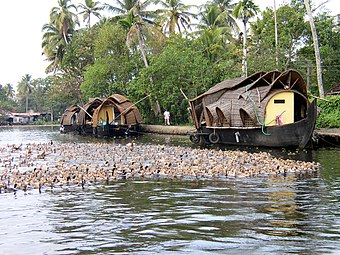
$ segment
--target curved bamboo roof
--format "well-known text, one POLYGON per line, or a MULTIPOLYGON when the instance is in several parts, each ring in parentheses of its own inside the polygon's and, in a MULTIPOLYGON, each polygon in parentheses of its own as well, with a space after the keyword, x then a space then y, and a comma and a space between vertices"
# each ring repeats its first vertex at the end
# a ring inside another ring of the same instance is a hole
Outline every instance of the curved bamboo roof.
POLYGON ((259 126, 264 118, 266 106, 271 97, 276 94, 283 91, 293 91, 307 98, 307 90, 306 85, 300 73, 294 70, 289 70, 282 73, 277 71, 265 72, 258 72, 246 78, 243 77, 230 80, 222 81, 211 88, 206 92, 189 101, 195 105, 202 101, 209 119, 209 125, 238 126, 243 126, 246 118, 250 125, 259 126))
POLYGON ((72 118, 75 114, 79 112, 80 109, 78 105, 75 104, 66 109, 62 116, 61 121, 61 125, 72 125, 72 118))
POLYGON ((93 116, 92 115, 94 111, 103 101, 103 99, 99 98, 94 98, 93 100, 83 106, 79 112, 77 117, 76 124, 82 126, 80 125, 84 125, 86 121, 86 119, 91 120, 93 116))
POLYGON ((142 123, 142 118, 140 113, 137 107, 130 101, 124 96, 119 94, 114 94, 104 100, 96 109, 94 112, 93 117, 93 126, 95 127, 99 125, 99 113, 102 108, 102 107, 106 106, 111 105, 119 110, 121 116, 125 118, 125 123, 123 124, 129 125, 133 125, 142 123))

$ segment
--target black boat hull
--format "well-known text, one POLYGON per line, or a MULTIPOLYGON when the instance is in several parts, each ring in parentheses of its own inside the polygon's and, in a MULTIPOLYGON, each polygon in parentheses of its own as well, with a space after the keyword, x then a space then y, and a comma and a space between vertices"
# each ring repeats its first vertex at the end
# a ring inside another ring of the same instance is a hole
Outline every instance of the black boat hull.
POLYGON ((98 137, 112 137, 129 136, 137 134, 139 131, 139 125, 106 125, 102 126, 98 126, 95 128, 93 128, 93 134, 97 136, 98 137))

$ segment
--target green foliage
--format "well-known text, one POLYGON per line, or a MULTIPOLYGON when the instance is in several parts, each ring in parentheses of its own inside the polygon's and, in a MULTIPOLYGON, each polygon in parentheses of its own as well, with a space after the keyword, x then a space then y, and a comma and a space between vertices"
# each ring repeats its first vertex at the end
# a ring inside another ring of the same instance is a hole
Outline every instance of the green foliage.
POLYGON ((263 18, 256 21, 252 23, 252 29, 254 34, 252 38, 252 49, 249 54, 249 67, 250 73, 261 71, 270 71, 275 69, 282 70, 286 70, 290 68, 296 68, 294 60, 296 58, 297 50, 301 45, 304 34, 305 36, 306 26, 304 20, 304 14, 300 7, 285 5, 277 9, 277 19, 278 41, 278 66, 276 66, 276 55, 275 34, 274 11, 271 9, 267 9, 262 12, 263 18))
POLYGON ((128 90, 127 86, 127 82, 131 80, 134 74, 134 69, 137 65, 131 60, 133 60, 125 43, 126 41, 126 32, 120 27, 107 22, 100 28, 94 49, 95 61, 93 65, 89 66, 84 73, 84 81, 81 86, 81 90, 86 97, 107 97, 114 93, 120 93, 127 94, 128 90))
MULTIPOLYGON (((305 23, 305 12, 302 0, 293 0, 277 9, 278 31, 278 52, 275 46, 274 11, 268 8, 257 16, 257 20, 251 23, 251 29, 242 32, 248 36, 244 37, 239 32, 235 21, 237 17, 242 20, 243 25, 248 24, 250 18, 259 11, 251 0, 235 1, 209 1, 201 7, 198 22, 194 33, 176 34, 179 27, 175 28, 181 20, 163 20, 159 14, 168 14, 162 17, 175 17, 175 13, 165 12, 174 9, 188 10, 186 5, 172 6, 183 1, 144 1, 142 5, 135 5, 136 1, 115 1, 114 6, 104 5, 119 15, 102 20, 91 28, 89 17, 93 15, 100 18, 101 3, 90 0, 86 1, 78 15, 84 15, 88 22, 87 28, 76 30, 77 20, 70 0, 58 1, 60 6, 52 9, 50 22, 44 25, 42 43, 44 54, 51 65, 46 70, 54 74, 46 79, 23 79, 18 86, 18 105, 13 102, 13 97, 9 96, 10 86, 0 88, 0 110, 9 109, 44 111, 51 110, 58 115, 73 103, 82 105, 90 97, 106 97, 114 93, 119 93, 128 97, 134 103, 148 95, 151 96, 137 104, 147 123, 163 123, 163 116, 154 114, 158 102, 162 111, 168 109, 171 113, 171 121, 175 124, 188 123, 190 120, 187 109, 189 105, 181 90, 191 99, 223 80, 242 76, 242 62, 247 52, 248 75, 259 71, 284 70, 291 68, 297 69, 306 79, 308 70, 312 94, 316 91, 316 72, 314 52, 309 25, 305 23), (155 24, 161 20, 168 25, 168 33, 163 34, 161 27, 155 24), (150 2, 156 3, 155 11, 147 11, 150 2), (157 9, 160 2, 166 5, 164 9, 157 9), (276 54, 278 54, 278 65, 276 65, 276 54)), ((325 12, 314 18, 318 33, 322 63, 325 91, 339 82, 340 74, 337 67, 340 60, 340 38, 339 21, 325 12)), ((339 126, 338 99, 330 99, 338 103, 331 106, 324 102, 318 102, 323 109, 318 120, 318 126, 339 126)), ((193 25, 190 20, 185 18, 182 25, 193 25)), ((190 17, 191 13, 185 12, 183 17, 190 17)))
POLYGON ((6 92, 5 86, 4 88, 0 83, 0 114, 1 116, 1 111, 13 111, 13 110, 16 105, 13 99, 11 97, 10 98, 6 92))
POLYGON ((321 109, 320 115, 319 115, 317 120, 316 127, 321 128, 340 128, 340 96, 330 96, 326 97, 326 100, 320 100, 318 101, 318 105, 321 109))
MULTIPOLYGON (((327 13, 323 13, 315 18, 315 22, 316 28, 318 32, 318 38, 320 51, 322 62, 323 79, 324 85, 324 90, 327 91, 340 81, 340 76, 339 68, 340 58, 340 35, 339 31, 340 25, 339 21, 337 21, 336 17, 331 16, 327 13)), ((299 51, 299 55, 304 58, 307 59, 312 63, 314 63, 314 47, 311 33, 310 26, 307 26, 308 31, 307 32, 305 40, 305 46, 299 51)), ((316 68, 314 64, 310 67, 312 76, 312 83, 316 84, 315 78, 316 68)))
MULTIPOLYGON (((187 123, 189 120, 188 111, 189 103, 182 94, 181 88, 188 98, 194 98, 206 90, 220 80, 222 72, 220 68, 224 65, 213 64, 209 62, 199 47, 194 41, 175 36, 170 39, 159 56, 154 54, 150 59, 150 67, 140 70, 140 76, 133 81, 133 88, 139 92, 140 97, 146 94, 150 94, 152 99, 157 98, 163 112, 167 108, 171 113, 172 122, 176 124, 181 123, 187 123)), ((150 116, 150 111, 146 104, 153 105, 153 102, 144 102, 143 112, 148 121, 159 122, 163 119, 155 119, 155 116, 150 116)))

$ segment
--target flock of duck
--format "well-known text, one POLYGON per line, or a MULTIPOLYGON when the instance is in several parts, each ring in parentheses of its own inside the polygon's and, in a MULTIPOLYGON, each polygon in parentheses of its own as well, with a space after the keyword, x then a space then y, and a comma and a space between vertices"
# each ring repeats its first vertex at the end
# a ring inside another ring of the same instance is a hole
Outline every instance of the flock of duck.
POLYGON ((307 173, 319 170, 318 163, 277 158, 266 152, 251 153, 242 151, 238 151, 205 149, 165 145, 136 144, 132 143, 127 144, 89 143, 73 144, 75 143, 59 144, 51 142, 47 143, 12 145, 0 146, 0 193, 20 190, 39 189, 39 191, 72 185, 77 185, 83 188, 99 182, 109 182, 120 179, 141 178, 185 178, 202 179, 247 177, 277 175, 286 175, 292 173, 307 173))

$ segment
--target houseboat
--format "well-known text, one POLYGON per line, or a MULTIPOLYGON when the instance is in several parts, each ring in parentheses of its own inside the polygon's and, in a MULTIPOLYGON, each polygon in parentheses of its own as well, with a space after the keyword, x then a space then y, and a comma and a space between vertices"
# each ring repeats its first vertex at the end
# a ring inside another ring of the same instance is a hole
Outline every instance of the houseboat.
POLYGON ((283 72, 274 71, 268 72, 259 72, 247 77, 237 78, 223 81, 214 86, 204 93, 189 101, 191 116, 195 125, 196 131, 190 135, 190 140, 194 143, 198 143, 203 145, 212 144, 220 144, 244 146, 275 147, 287 147, 304 148, 310 143, 314 129, 317 115, 317 111, 316 100, 310 103, 307 96, 307 87, 301 75, 296 70, 290 70, 283 72))
POLYGON ((142 121, 141 115, 136 105, 131 102, 125 97, 119 94, 113 94, 113 95, 104 100, 100 106, 96 108, 93 114, 92 121, 92 126, 94 134, 100 137, 108 136, 108 137, 125 135, 137 132, 142 121))
POLYGON ((136 105, 129 101, 126 97, 119 94, 114 94, 105 99, 99 98, 93 98, 88 103, 83 106, 73 105, 65 111, 61 119, 61 132, 64 133, 74 131, 79 134, 88 135, 94 135, 100 137, 109 137, 127 135, 133 134, 137 132, 142 121, 141 115, 136 105))
POLYGON ((77 126, 76 123, 77 116, 80 110, 80 107, 77 105, 75 104, 66 109, 61 118, 61 123, 60 130, 62 133, 66 133, 76 131, 77 126))

